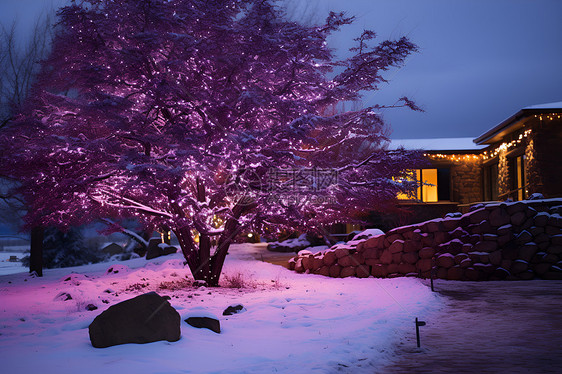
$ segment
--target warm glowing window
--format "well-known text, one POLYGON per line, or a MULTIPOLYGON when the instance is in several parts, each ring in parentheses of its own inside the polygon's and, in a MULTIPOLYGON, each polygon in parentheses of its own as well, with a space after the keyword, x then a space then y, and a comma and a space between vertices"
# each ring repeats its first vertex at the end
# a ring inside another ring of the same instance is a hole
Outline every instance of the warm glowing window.
POLYGON ((440 200, 450 200, 449 187, 449 169, 419 169, 411 172, 407 180, 416 180, 419 185, 414 196, 407 196, 406 194, 400 193, 397 197, 404 200, 411 199, 420 200, 424 202, 436 202, 440 200))
MULTIPOLYGON (((418 181, 419 183, 420 177, 420 170, 409 170, 411 171, 407 171, 407 175, 397 181, 418 181)), ((420 200, 420 189, 418 186, 417 190, 413 196, 409 196, 409 195, 403 193, 399 193, 396 197, 401 200, 406 200, 413 199, 420 200)))
POLYGON ((515 157, 511 159, 510 169, 510 174, 513 176, 511 185, 513 192, 509 197, 513 199, 520 200, 524 200, 527 196, 526 186, 527 182, 527 177, 525 173, 525 155, 520 155, 522 156, 515 157))
POLYGON ((422 191, 422 201, 427 202, 434 202, 438 201, 438 195, 437 191, 438 177, 437 169, 422 169, 421 175, 423 181, 423 185, 419 187, 422 191))

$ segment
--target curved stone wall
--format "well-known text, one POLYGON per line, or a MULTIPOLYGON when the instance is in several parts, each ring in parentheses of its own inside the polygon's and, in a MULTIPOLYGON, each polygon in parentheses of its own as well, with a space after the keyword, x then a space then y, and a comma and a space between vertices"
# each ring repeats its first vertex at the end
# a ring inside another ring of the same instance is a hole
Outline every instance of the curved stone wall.
POLYGON ((314 254, 305 250, 289 261, 289 266, 292 270, 334 277, 384 277, 417 276, 428 279, 432 272, 436 278, 455 280, 527 280, 536 278, 551 279, 562 279, 562 199, 548 199, 503 203, 492 203, 475 207, 465 215, 432 220, 413 225, 396 228, 383 235, 336 245, 325 251, 314 254))

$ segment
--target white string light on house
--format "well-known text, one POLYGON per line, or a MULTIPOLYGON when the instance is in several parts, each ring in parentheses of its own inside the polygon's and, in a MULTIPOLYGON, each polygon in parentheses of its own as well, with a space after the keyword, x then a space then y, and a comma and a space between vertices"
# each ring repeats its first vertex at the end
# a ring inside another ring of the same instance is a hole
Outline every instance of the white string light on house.
POLYGON ((493 158, 503 151, 507 151, 508 149, 518 145, 519 144, 526 138, 530 135, 532 131, 531 129, 527 129, 522 133, 518 136, 518 138, 513 140, 509 142, 505 142, 500 145, 496 148, 490 152, 484 151, 482 156, 484 160, 488 159, 493 158))
POLYGON ((432 159, 452 161, 453 162, 458 162, 465 161, 463 162, 472 161, 479 161, 482 157, 481 155, 473 154, 462 155, 456 154, 434 154, 424 153, 424 157, 427 157, 432 159))
MULTIPOLYGON (((435 154, 431 153, 424 153, 424 157, 436 160, 445 160, 453 162, 461 162, 487 160, 496 157, 500 152, 509 150, 510 148, 514 147, 523 142, 525 138, 529 137, 532 131, 531 129, 527 129, 515 139, 501 144, 491 151, 485 151, 481 154, 469 154, 465 155, 453 154, 443 154, 439 153, 435 154)), ((547 121, 558 120, 562 118, 562 114, 558 113, 553 113, 549 114, 538 114, 533 116, 541 121, 547 121)))

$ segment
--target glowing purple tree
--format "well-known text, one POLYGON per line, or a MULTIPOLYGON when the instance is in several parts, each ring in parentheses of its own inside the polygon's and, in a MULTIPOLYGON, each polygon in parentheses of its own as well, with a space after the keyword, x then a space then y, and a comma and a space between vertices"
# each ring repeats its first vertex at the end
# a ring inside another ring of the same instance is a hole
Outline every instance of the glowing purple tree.
MULTIPOLYGON (((173 230, 194 277, 217 286, 229 244, 244 230, 272 230, 277 227, 313 230, 336 221, 344 221, 361 207, 379 211, 393 205, 397 193, 411 191, 414 185, 392 181, 420 160, 413 152, 385 150, 388 132, 376 106, 350 111, 337 110, 339 103, 355 101, 384 82, 381 72, 400 65, 416 47, 405 38, 373 44, 374 33, 366 31, 356 39, 352 57, 336 62, 325 39, 341 26, 354 20, 332 12, 322 26, 308 26, 285 20, 282 12, 270 0, 90 0, 62 8, 52 54, 43 64, 42 73, 23 112, 2 135, 0 165, 7 175, 20 181, 19 191, 29 204, 28 223, 63 227, 85 223, 100 217, 135 217, 148 227, 173 230)), ((396 105, 418 109, 406 97, 396 105)))

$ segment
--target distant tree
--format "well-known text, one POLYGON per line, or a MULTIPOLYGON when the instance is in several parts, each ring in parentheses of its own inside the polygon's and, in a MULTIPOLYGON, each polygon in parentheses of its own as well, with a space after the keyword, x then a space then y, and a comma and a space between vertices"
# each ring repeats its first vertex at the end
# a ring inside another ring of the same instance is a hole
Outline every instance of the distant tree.
POLYGON ((52 19, 51 13, 46 12, 36 20, 29 38, 25 40, 22 36, 17 34, 17 25, 15 21, 10 26, 0 25, 0 129, 8 124, 13 115, 19 111, 28 94, 40 68, 39 62, 48 56, 53 35, 52 19))
MULTIPOLYGON (((14 114, 20 112, 25 101, 40 69, 40 61, 48 56, 53 33, 51 13, 47 11, 37 19, 28 39, 24 39, 22 35, 17 35, 17 25, 15 21, 9 26, 0 24, 0 131, 8 125, 13 118, 14 114)), ((7 170, 0 170, 0 221, 15 227, 20 226, 22 216, 27 208, 25 203, 19 195, 10 192, 10 187, 17 183, 7 170)), ((42 256, 43 228, 34 226, 31 230, 30 271, 42 276, 42 256)))
MULTIPOLYGON (((374 43, 375 33, 366 30, 355 41, 352 58, 336 61, 325 39, 354 18, 331 12, 323 25, 311 26, 285 20, 282 10, 269 0, 91 0, 61 8, 52 54, 43 64, 42 73, 21 115, 2 136, 0 166, 21 183, 19 191, 31 208, 25 218, 29 225, 54 225, 65 228, 101 217, 135 217, 148 227, 173 230, 194 278, 217 286, 227 251, 234 238, 246 229, 259 231, 290 227, 310 231, 332 222, 343 221, 360 209, 384 210, 394 204, 397 192, 410 193, 416 184, 396 182, 406 168, 417 166, 418 154, 403 149, 386 151, 388 129, 380 116, 383 105, 342 112, 332 110, 340 103, 358 100, 362 92, 376 90, 385 80, 381 74, 390 68, 400 66, 416 46, 405 38, 374 43)), ((411 101, 403 97, 398 105, 418 109, 411 101)))
MULTIPOLYGON (((75 266, 99 262, 105 258, 96 248, 90 248, 85 245, 81 228, 73 227, 66 231, 61 231, 55 228, 50 227, 45 230, 43 244, 43 254, 42 259, 44 268, 55 268, 75 266)), ((31 261, 30 257, 24 257, 22 262, 24 266, 29 266, 31 261)))

